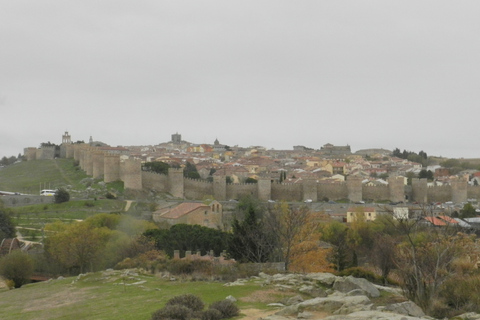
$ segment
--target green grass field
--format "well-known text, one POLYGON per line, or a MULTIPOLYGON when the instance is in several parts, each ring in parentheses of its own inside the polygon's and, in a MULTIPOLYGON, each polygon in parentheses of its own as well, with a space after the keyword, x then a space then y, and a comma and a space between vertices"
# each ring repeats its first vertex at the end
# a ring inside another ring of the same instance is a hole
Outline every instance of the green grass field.
POLYGON ((13 221, 17 227, 17 231, 22 235, 25 240, 35 241, 39 241, 42 236, 48 236, 48 234, 43 234, 42 230, 45 224, 61 221, 67 223, 77 220, 83 220, 90 216, 100 213, 119 213, 124 211, 126 202, 119 200, 110 200, 103 199, 99 200, 75 200, 59 204, 52 203, 17 207, 11 208, 13 221))
POLYGON ((68 278, 26 285, 19 289, 9 290, 5 288, 0 290, 0 316, 2 320, 80 319, 129 320, 150 319, 152 313, 164 306, 167 300, 175 296, 188 293, 198 295, 207 306, 213 302, 222 300, 231 295, 238 300, 237 305, 242 309, 254 308, 259 309, 267 309, 267 303, 276 301, 286 294, 270 293, 266 300, 260 301, 253 299, 241 299, 251 296, 253 292, 264 290, 258 282, 250 281, 242 286, 235 286, 225 287, 223 283, 217 282, 206 282, 170 281, 154 275, 122 276, 123 271, 90 273, 76 281, 77 277, 68 278))
MULTIPOLYGON (((0 190, 38 195, 41 188, 54 189, 64 186, 70 186, 72 190, 80 191, 87 189, 87 184, 80 182, 89 177, 75 164, 73 159, 56 159, 54 160, 46 160, 26 161, 6 167, 0 170, 0 190)), ((67 202, 59 204, 54 203, 24 206, 11 208, 13 220, 24 239, 32 241, 39 241, 43 235, 42 230, 45 224, 57 221, 69 222, 76 220, 83 220, 92 215, 100 213, 124 212, 125 206, 125 201, 92 198, 78 200, 74 198, 67 202)), ((113 182, 106 185, 108 190, 123 191, 123 182, 113 182)), ((93 183, 89 186, 94 189, 99 188, 98 184, 93 183)))
POLYGON ((39 190, 44 189, 53 189, 70 184, 73 188, 81 190, 86 188, 79 182, 88 176, 78 167, 74 165, 74 159, 56 159, 54 160, 46 160, 26 161, 6 167, 0 170, 0 190, 30 194, 39 194, 39 190))

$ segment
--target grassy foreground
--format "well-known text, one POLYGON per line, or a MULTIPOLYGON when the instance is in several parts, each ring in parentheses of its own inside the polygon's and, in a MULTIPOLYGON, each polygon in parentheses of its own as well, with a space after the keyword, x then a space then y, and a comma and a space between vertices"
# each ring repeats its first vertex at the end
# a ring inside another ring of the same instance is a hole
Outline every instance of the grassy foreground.
MULTIPOLYGON (((5 320, 25 320, 76 319, 133 320, 150 319, 153 312, 163 307, 167 300, 174 296, 189 293, 197 295, 205 302, 206 307, 213 302, 222 300, 231 295, 238 299, 237 304, 241 309, 251 308, 266 309, 266 301, 261 301, 254 299, 248 299, 254 292, 263 290, 258 282, 250 281, 242 286, 226 286, 219 282, 192 282, 172 281, 148 274, 135 274, 125 275, 125 271, 105 271, 88 274, 80 278, 74 277, 26 285, 19 289, 9 290, 5 288, 0 289, 0 319, 5 320)), ((279 296, 271 296, 273 302, 279 296)))

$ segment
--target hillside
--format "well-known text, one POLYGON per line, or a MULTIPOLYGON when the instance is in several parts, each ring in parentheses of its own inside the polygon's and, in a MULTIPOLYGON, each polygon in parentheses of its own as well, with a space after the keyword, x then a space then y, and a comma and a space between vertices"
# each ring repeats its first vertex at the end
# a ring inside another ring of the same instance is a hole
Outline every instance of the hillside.
POLYGON ((9 290, 0 287, 0 300, 1 320, 81 319, 128 320, 150 319, 152 313, 164 306, 165 302, 173 296, 189 293, 197 295, 208 305, 213 302, 225 299, 230 294, 238 299, 237 305, 244 310, 254 308, 266 309, 265 302, 275 302, 283 297, 293 294, 276 292, 272 290, 263 293, 263 298, 259 300, 247 298, 256 292, 261 292, 261 285, 252 281, 241 286, 224 287, 224 283, 216 282, 192 282, 174 281, 170 278, 163 278, 147 274, 140 274, 135 271, 106 271, 96 273, 26 285, 19 289, 9 290))
MULTIPOLYGON (((240 310, 240 315, 233 319, 261 319, 276 320, 299 319, 319 319, 332 320, 355 319, 375 320, 386 319, 399 320, 403 319, 418 320, 425 319, 423 311, 417 306, 403 297, 400 288, 377 286, 362 278, 340 277, 329 273, 281 274, 269 275, 265 273, 227 283, 215 281, 194 281, 194 276, 173 277, 166 274, 142 274, 137 268, 128 270, 107 270, 102 272, 83 274, 76 277, 55 279, 40 283, 27 285, 15 290, 0 289, 0 305, 2 320, 86 319, 123 320, 149 320, 153 312, 163 307, 168 300, 175 296, 186 294, 192 294, 201 298, 207 308, 214 302, 228 298, 233 299, 240 310)), ((477 319, 480 315, 469 313, 469 319, 477 319)))
POLYGON ((46 160, 26 161, 5 167, 0 170, 0 190, 4 191, 17 192, 28 194, 39 194, 39 190, 44 189, 54 189, 60 187, 69 185, 76 189, 80 190, 85 189, 85 185, 81 184, 81 180, 88 177, 79 167, 74 165, 74 159, 54 159, 52 160, 46 160))

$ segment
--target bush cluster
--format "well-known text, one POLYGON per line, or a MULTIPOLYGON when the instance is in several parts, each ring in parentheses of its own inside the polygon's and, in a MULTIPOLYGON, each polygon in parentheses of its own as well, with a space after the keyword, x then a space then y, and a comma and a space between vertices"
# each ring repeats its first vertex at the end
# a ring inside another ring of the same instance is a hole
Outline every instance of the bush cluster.
POLYGON ((152 320, 165 320, 169 319, 184 320, 196 319, 207 320, 216 320, 227 319, 239 315, 239 309, 231 300, 224 300, 212 303, 208 309, 204 311, 204 303, 199 297, 192 294, 186 294, 174 297, 167 301, 165 307, 156 311, 152 315, 152 320))

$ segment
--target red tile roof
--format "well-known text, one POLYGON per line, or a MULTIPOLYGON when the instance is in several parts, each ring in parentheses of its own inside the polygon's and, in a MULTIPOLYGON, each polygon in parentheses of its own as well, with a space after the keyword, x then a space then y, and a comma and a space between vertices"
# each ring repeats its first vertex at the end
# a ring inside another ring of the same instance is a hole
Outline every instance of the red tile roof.
POLYGON ((201 207, 205 207, 209 208, 210 207, 202 203, 186 202, 185 203, 181 203, 181 204, 172 209, 165 209, 160 212, 160 215, 162 218, 177 219, 201 207))
POLYGON ((439 216, 437 217, 449 223, 454 224, 459 224, 457 223, 459 222, 454 219, 448 216, 439 216))
POLYGON ((431 223, 436 226, 447 226, 447 223, 436 217, 425 217, 425 220, 429 221, 431 223))

